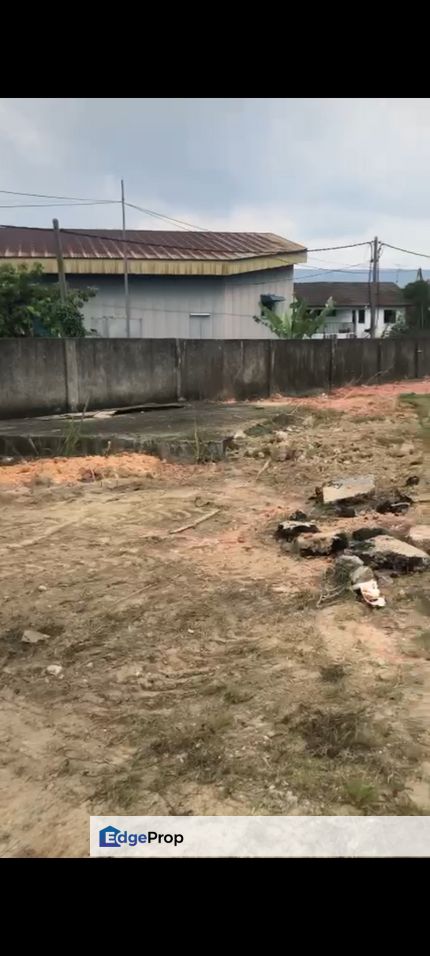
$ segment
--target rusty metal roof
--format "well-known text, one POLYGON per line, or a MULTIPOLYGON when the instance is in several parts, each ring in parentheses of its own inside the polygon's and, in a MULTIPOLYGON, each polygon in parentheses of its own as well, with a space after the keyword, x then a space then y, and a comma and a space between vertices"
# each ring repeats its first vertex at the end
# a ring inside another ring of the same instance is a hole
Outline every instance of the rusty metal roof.
MULTIPOLYGON (((311 307, 323 307, 331 296, 334 301, 334 305, 338 307, 365 307, 370 305, 370 291, 368 282, 295 282, 294 287, 295 296, 302 298, 311 307)), ((390 282, 378 282, 377 301, 378 306, 392 308, 404 306, 403 290, 395 283, 390 282)))
MULTIPOLYGON (((304 247, 271 233, 203 232, 195 231, 127 230, 126 258, 140 260, 233 260, 251 257, 301 253, 306 251, 304 247)), ((61 230, 61 241, 64 259, 122 259, 124 252, 121 230, 101 229, 61 230)), ((2 226, 0 230, 0 258, 49 259, 56 257, 53 230, 42 229, 2 226)))

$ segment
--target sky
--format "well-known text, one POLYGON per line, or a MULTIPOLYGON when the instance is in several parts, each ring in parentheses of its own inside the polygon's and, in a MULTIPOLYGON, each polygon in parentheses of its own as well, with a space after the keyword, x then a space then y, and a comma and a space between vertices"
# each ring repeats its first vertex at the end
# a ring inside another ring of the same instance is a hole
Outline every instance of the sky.
MULTIPOLYGON (((54 216, 66 227, 117 228, 121 227, 120 180, 124 178, 127 201, 203 228, 218 230, 275 232, 311 249, 367 241, 376 235, 384 242, 430 255, 430 98, 115 98, 19 99, 1 98, 0 109, 0 223, 50 227, 54 216), (42 199, 7 194, 5 190, 101 200, 105 204, 30 208, 4 208, 8 205, 50 202, 42 199)), ((329 252, 309 253, 307 272, 316 279, 324 279, 324 269, 367 269, 369 255, 367 246, 329 252)), ((430 265, 430 261, 382 247, 381 267, 399 269, 430 265)), ((169 224, 128 207, 128 228, 174 228, 169 224)))

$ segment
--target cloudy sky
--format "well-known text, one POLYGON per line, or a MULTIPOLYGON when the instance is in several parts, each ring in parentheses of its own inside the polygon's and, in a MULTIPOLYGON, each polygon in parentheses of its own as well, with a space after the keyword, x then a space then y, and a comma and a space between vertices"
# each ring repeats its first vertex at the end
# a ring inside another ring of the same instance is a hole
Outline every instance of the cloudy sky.
MULTIPOLYGON (((17 203, 42 203, 47 200, 8 195, 5 190, 101 200, 118 200, 123 176, 129 202, 209 229, 271 231, 314 248, 367 240, 377 235, 385 242, 430 254, 430 99, 313 99, 307 98, 157 99, 89 99, 0 99, 0 187, 1 223, 48 226, 56 215, 65 227, 119 227, 120 207, 114 204, 76 207, 4 208, 17 203)), ((318 268, 363 266, 368 257, 367 247, 309 255, 309 264, 318 268)), ((429 262, 386 249, 380 265, 412 268, 429 262)), ((127 225, 136 228, 163 228, 163 223, 136 210, 127 210, 127 225)))

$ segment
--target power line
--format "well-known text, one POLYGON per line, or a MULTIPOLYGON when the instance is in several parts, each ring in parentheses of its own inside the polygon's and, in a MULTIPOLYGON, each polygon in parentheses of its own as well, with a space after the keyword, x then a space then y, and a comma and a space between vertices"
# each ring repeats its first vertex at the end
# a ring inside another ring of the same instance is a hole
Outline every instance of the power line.
POLYGON ((352 248, 360 246, 368 245, 370 244, 370 240, 361 242, 343 245, 317 248, 313 249, 306 249, 309 253, 325 251, 329 251, 341 249, 352 248))
POLYGON ((382 242, 381 245, 392 249, 398 251, 420 257, 429 258, 430 260, 430 254, 426 254, 418 252, 416 252, 406 249, 392 245, 388 243, 382 242))
POLYGON ((134 203, 126 202, 126 205, 132 208, 140 211, 148 215, 168 221, 176 223, 180 225, 186 229, 190 228, 195 229, 199 231, 212 231, 203 227, 192 224, 182 220, 170 217, 152 210, 146 209, 135 204, 134 203))
MULTIPOLYGON (((13 209, 59 207, 59 206, 71 208, 79 206, 91 206, 111 204, 118 201, 104 200, 99 200, 97 201, 86 201, 50 203, 39 203, 35 204, 31 203, 27 204, 0 204, 0 208, 8 208, 13 209)), ((26 228, 17 226, 16 228, 26 228)))
POLYGON ((307 274, 303 280, 295 280, 299 282, 306 281, 309 279, 319 275, 323 275, 335 273, 346 273, 351 274, 351 271, 355 270, 356 274, 367 274, 367 265, 365 270, 357 268, 363 264, 362 262, 355 264, 351 265, 351 267, 342 269, 340 268, 326 269, 322 269, 317 272, 311 274, 307 274))
POLYGON ((103 202, 118 203, 120 200, 92 200, 87 197, 75 197, 45 194, 40 194, 29 192, 22 192, 0 189, 0 194, 3 194, 17 196, 23 196, 35 198, 50 199, 68 200, 72 202, 78 201, 91 202, 96 202, 94 203, 103 202))

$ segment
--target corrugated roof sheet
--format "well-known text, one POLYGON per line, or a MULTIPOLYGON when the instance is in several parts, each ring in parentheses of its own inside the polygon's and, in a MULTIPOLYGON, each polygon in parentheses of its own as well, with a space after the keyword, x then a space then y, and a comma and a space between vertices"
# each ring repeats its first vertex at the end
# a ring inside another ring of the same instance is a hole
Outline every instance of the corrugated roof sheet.
MULTIPOLYGON (((126 230, 128 259, 163 260, 231 260, 288 253, 301 253, 305 251, 304 247, 274 234, 266 233, 202 232, 196 231, 126 230)), ((69 259, 119 259, 123 257, 124 247, 121 230, 90 229, 86 230, 69 230, 61 229, 61 241, 64 258, 69 259)), ((0 259, 11 258, 56 258, 53 230, 0 226, 0 259)))
MULTIPOLYGON (((365 282, 297 282, 294 286, 295 295, 304 299, 310 307, 323 307, 331 296, 336 306, 341 307, 365 307, 370 305, 370 298, 369 283, 365 282)), ((403 307, 404 301, 402 289, 394 282, 381 282, 378 284, 377 305, 383 307, 403 307)))

